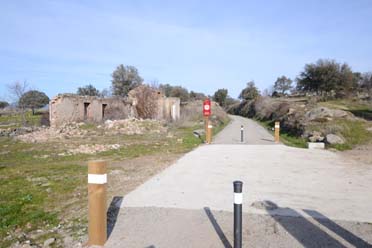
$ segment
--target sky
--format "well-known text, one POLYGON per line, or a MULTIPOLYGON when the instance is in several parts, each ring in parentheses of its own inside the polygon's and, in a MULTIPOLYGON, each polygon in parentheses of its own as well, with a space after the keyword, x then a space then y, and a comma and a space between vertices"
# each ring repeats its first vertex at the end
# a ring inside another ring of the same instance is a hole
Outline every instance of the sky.
POLYGON ((99 89, 110 88, 112 73, 119 64, 136 66, 146 83, 158 82, 184 86, 190 90, 212 94, 219 88, 227 88, 231 97, 237 97, 248 81, 253 80, 261 90, 272 86, 278 76, 285 75, 293 79, 302 71, 306 63, 313 63, 322 58, 348 63, 353 70, 363 72, 372 71, 372 0, 332 0, 222 1, 215 0, 159 1, 142 0, 130 1, 59 1, 47 0, 43 1, 1 0, 0 5, 0 99, 9 99, 8 85, 16 81, 27 81, 31 88, 45 92, 50 98, 60 93, 73 93, 81 86, 92 84, 99 89))

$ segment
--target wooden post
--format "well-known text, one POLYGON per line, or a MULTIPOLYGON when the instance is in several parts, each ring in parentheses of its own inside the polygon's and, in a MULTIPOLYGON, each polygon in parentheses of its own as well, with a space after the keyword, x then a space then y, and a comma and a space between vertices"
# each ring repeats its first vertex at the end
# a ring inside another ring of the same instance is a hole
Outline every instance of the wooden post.
POLYGON ((275 122, 275 142, 278 143, 280 142, 280 122, 276 121, 278 122, 275 122))
POLYGON ((211 144, 212 140, 212 131, 213 125, 212 127, 211 122, 208 121, 208 125, 207 136, 207 143, 210 144, 211 144))
POLYGON ((207 116, 205 116, 205 142, 208 143, 208 131, 209 117, 207 116))
POLYGON ((104 246, 107 239, 107 205, 106 201, 107 169, 107 163, 104 161, 98 160, 100 161, 92 161, 88 163, 88 245, 91 246, 93 245, 98 246, 104 246))

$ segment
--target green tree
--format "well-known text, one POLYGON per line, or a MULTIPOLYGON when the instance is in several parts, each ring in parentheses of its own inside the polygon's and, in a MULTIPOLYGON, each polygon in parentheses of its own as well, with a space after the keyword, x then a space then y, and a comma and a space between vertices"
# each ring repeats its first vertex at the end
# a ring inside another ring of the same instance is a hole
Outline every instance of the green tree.
POLYGON ((118 96, 127 96, 129 91, 143 83, 143 79, 139 76, 138 69, 133 66, 125 66, 121 64, 116 69, 113 73, 112 76, 112 91, 113 95, 118 96))
POLYGON ((0 109, 2 109, 10 105, 9 104, 9 103, 5 101, 0 101, 0 109))
POLYGON ((204 100, 208 97, 203 93, 192 91, 190 91, 190 99, 193 100, 204 100))
POLYGON ((19 101, 19 105, 23 106, 25 108, 31 108, 32 110, 33 115, 35 114, 35 110, 36 108, 40 108, 48 104, 49 103, 49 99, 47 95, 45 93, 38 91, 34 90, 30 90, 22 95, 19 101))
POLYGON ((342 96, 343 95, 351 93, 355 87, 357 82, 355 77, 350 67, 346 63, 342 64, 338 63, 333 60, 319 60, 315 63, 311 64, 306 64, 304 71, 300 73, 299 77, 296 79, 297 83, 297 90, 301 92, 312 92, 322 96, 328 96, 333 94, 342 96))
POLYGON ((174 89, 172 88, 174 87, 169 84, 161 84, 160 83, 159 88, 163 93, 166 97, 170 97, 172 89, 174 89))
POLYGON ((189 94, 187 89, 180 86, 173 86, 170 93, 170 97, 179 97, 181 101, 181 102, 185 102, 189 100, 189 94))
POLYGON ((280 76, 282 77, 278 77, 274 84, 274 90, 282 94, 284 94, 291 90, 292 88, 292 83, 293 81, 285 76, 280 76))
POLYGON ((359 85, 360 83, 360 88, 363 92, 364 91, 370 95, 372 95, 372 72, 368 72, 363 74, 362 73, 361 79, 359 85))
POLYGON ((244 88, 241 92, 239 96, 239 99, 246 100, 252 100, 256 98, 260 95, 258 88, 255 85, 254 81, 250 81, 249 83, 248 81, 246 88, 244 88))
POLYGON ((226 89, 218 89, 214 94, 212 98, 215 101, 221 106, 224 107, 226 106, 226 99, 228 95, 228 90, 226 89))
POLYGON ((82 87, 79 87, 77 91, 77 94, 83 96, 100 96, 100 94, 99 90, 95 88, 92 84, 87 85, 82 87))

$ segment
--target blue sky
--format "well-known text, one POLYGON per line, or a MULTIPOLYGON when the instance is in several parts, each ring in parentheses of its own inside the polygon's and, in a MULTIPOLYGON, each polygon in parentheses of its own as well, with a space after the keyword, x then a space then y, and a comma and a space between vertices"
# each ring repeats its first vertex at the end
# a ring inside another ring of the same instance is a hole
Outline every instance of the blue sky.
POLYGON ((275 1, 192 1, 50 1, 0 1, 0 98, 9 98, 6 85, 17 80, 27 80, 31 87, 45 92, 51 97, 59 93, 75 92, 77 87, 91 83, 99 89, 110 88, 111 73, 118 64, 135 65, 146 82, 158 81, 186 87, 193 90, 211 94, 219 88, 227 88, 231 96, 236 97, 247 81, 254 80, 261 90, 271 86, 278 76, 285 75, 295 79, 306 63, 314 62, 320 58, 328 58, 347 63, 356 71, 372 71, 372 1, 366 0, 344 1, 340 0, 306 1, 297 0, 275 1))

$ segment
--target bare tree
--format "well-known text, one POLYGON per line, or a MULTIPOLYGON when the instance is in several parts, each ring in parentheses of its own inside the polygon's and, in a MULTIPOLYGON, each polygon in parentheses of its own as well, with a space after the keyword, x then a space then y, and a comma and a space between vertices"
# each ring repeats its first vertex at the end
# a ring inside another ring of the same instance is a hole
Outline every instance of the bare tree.
POLYGON ((25 107, 20 100, 21 98, 28 89, 28 84, 25 80, 21 83, 20 81, 16 81, 12 83, 7 85, 8 90, 11 95, 12 96, 14 101, 19 109, 21 113, 22 123, 22 125, 26 125, 25 111, 25 107))

